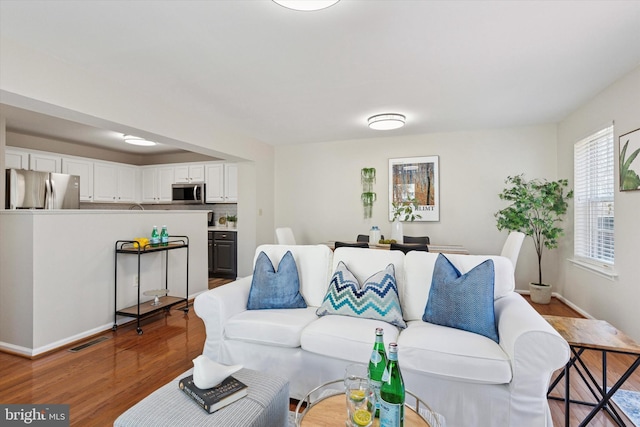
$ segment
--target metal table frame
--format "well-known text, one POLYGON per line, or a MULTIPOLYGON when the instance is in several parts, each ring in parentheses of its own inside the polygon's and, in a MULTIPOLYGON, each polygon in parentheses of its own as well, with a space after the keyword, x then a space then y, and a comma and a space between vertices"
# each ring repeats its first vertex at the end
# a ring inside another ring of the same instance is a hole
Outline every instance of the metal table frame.
POLYGON ((114 323, 112 329, 115 332, 117 328, 117 315, 137 318, 137 326, 136 330, 139 335, 143 333, 140 324, 140 319, 157 313, 163 309, 167 311, 174 305, 184 302, 186 306, 182 309, 186 315, 189 310, 188 296, 189 278, 189 240, 188 236, 177 235, 169 236, 169 242, 168 246, 159 246, 153 247, 148 244, 141 248, 138 242, 131 240, 119 240, 115 242, 114 277, 114 323), (143 313, 140 312, 140 298, 141 290, 140 285, 141 255, 159 252, 165 252, 165 290, 168 290, 168 251, 176 249, 186 249, 186 284, 185 297, 162 305, 153 310, 143 313), (118 254, 137 255, 137 313, 132 313, 117 309, 118 267, 118 254))

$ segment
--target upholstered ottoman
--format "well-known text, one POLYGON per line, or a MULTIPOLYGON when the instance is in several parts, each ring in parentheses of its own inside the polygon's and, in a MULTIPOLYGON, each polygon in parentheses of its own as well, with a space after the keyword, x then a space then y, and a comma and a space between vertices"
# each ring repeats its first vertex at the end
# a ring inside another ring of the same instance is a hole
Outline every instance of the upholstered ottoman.
POLYGON ((248 395, 233 403, 211 414, 207 414, 201 407, 182 391, 178 387, 179 380, 192 373, 192 369, 157 390, 132 407, 117 418, 114 423, 114 427, 134 427, 147 426, 152 427, 169 426, 173 427, 186 426, 192 427, 201 426, 217 426, 268 427, 279 426, 286 427, 288 423, 289 401, 289 384, 287 380, 282 378, 247 369, 242 369, 233 375, 248 386, 248 395))

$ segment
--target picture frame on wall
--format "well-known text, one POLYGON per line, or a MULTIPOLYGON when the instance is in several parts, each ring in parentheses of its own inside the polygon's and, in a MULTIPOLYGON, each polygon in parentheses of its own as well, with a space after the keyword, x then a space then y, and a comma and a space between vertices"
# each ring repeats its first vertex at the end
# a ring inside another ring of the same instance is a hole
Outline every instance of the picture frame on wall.
POLYGON ((416 204, 415 212, 421 216, 414 221, 439 221, 440 206, 439 201, 439 156, 425 156, 423 157, 414 157, 389 159, 389 220, 393 220, 393 214, 392 203, 405 203, 415 200, 416 204))
POLYGON ((620 182, 620 191, 627 191, 640 190, 640 128, 619 136, 619 160, 620 182))

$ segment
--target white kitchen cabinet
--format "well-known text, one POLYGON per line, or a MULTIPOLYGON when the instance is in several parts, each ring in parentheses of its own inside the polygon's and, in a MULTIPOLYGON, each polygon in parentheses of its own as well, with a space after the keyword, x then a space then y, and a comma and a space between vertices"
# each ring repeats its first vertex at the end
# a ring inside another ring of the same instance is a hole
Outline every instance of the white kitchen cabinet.
POLYGON ((225 202, 232 202, 236 203, 238 200, 238 173, 237 164, 231 164, 227 163, 225 166, 225 202))
POLYGON ((58 156, 40 153, 29 153, 29 169, 36 171, 47 172, 60 173, 62 172, 61 161, 61 156, 58 156))
POLYGON ((5 151, 5 167, 8 169, 29 169, 29 154, 26 152, 14 149, 6 148, 5 151))
POLYGON ((93 201, 93 193, 94 189, 93 185, 94 165, 93 161, 77 158, 72 158, 62 157, 62 172, 66 174, 76 175, 80 177, 80 201, 93 201))
POLYGON ((137 184, 136 177, 136 168, 128 166, 118 166, 118 187, 117 185, 118 192, 117 194, 119 202, 136 202, 136 188, 137 184))
POLYGON ((164 167, 142 167, 142 203, 166 203, 171 202, 172 198, 171 190, 171 186, 174 182, 174 168, 168 166, 164 167))
POLYGON ((236 203, 238 198, 237 191, 238 186, 237 171, 237 165, 229 163, 206 164, 206 203, 236 203))
POLYGON ((204 164, 186 164, 182 165, 174 165, 175 175, 175 182, 178 183, 205 182, 205 169, 204 164))
POLYGON ((131 166, 121 165, 108 163, 94 162, 94 200, 105 202, 136 202, 136 168, 131 166))
POLYGON ((159 183, 158 192, 159 202, 172 202, 172 185, 175 181, 174 174, 175 176, 175 171, 173 167, 158 167, 158 173, 159 183))

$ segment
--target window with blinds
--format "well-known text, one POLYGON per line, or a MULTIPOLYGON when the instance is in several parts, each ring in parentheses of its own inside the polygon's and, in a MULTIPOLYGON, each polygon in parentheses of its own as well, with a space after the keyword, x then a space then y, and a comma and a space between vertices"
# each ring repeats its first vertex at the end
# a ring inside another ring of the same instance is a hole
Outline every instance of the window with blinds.
POLYGON ((576 143, 574 147, 574 200, 575 204, 574 223, 574 254, 576 258, 595 263, 609 265, 613 265, 614 261, 614 149, 613 126, 610 126, 576 143))

